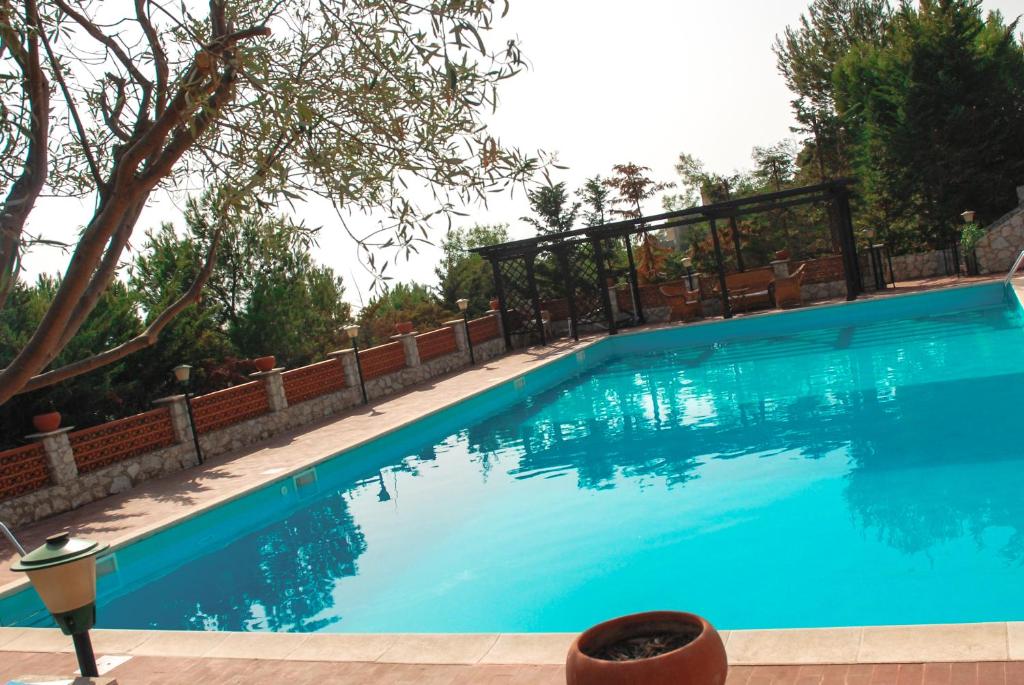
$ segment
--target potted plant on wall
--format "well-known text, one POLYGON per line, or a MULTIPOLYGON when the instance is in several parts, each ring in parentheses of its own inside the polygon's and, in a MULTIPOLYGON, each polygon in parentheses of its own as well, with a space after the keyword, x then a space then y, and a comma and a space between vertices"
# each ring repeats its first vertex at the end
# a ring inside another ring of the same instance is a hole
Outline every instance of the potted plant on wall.
POLYGON ((682 612, 660 611, 623 616, 594 626, 580 635, 571 646, 566 661, 566 685, 675 685, 683 682, 689 685, 724 685, 728 669, 725 648, 719 635, 712 625, 697 615, 682 612))
POLYGON ((38 411, 32 418, 32 424, 35 430, 39 433, 48 433, 56 431, 60 426, 62 416, 55 408, 52 399, 46 399, 40 406, 38 411))
POLYGON ((259 372, 265 373, 275 369, 276 357, 271 355, 259 357, 254 359, 253 362, 259 372))
POLYGON ((397 335, 406 335, 413 332, 414 325, 412 321, 400 321, 395 323, 394 330, 397 335))

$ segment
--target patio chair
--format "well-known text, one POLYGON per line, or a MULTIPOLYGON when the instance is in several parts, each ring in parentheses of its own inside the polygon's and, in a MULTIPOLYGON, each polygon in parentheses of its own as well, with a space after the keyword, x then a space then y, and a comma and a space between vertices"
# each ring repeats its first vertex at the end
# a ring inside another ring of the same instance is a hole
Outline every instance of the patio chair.
POLYGON ((659 291, 670 308, 670 321, 689 321, 703 316, 703 312, 699 292, 689 290, 686 285, 664 285, 659 287, 659 291))
POLYGON ((802 284, 804 277, 804 272, 806 264, 802 264, 795 272, 787 277, 782 278, 776 277, 773 284, 775 304, 777 308, 783 308, 799 306, 803 305, 802 296, 802 284))

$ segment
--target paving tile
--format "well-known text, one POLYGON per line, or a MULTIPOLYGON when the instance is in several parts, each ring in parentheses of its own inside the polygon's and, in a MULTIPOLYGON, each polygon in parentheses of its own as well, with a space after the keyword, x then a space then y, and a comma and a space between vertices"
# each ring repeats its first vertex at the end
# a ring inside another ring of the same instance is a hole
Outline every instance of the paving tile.
POLYGON ((951 679, 951 663, 929 663, 923 665, 923 681, 924 685, 950 685, 951 679))
POLYGON ((4 649, 6 645, 24 634, 26 629, 22 628, 6 627, 0 627, 0 650, 4 649))
POLYGON ((377 661, 388 663, 444 664, 474 664, 481 660, 494 645, 498 638, 498 634, 424 634, 420 635, 402 635, 377 661))
POLYGON ((373 662, 380 658, 388 648, 394 644, 397 636, 389 634, 333 634, 319 633, 309 635, 289 656, 290 660, 325 661, 373 662))
POLYGON ((900 665, 896 664, 878 664, 873 666, 870 685, 897 685, 900 665))
POLYGON ((990 623, 986 624, 965 624, 918 626, 909 627, 897 626, 873 627, 864 628, 858 662, 867 663, 955 662, 962 661, 1002 661, 1007 659, 1006 623, 990 623))
POLYGON ((1024 685, 1024 662, 1018 661, 1013 661, 1005 663, 1005 672, 1007 685, 1024 685))
POLYGON ((922 664, 904 664, 900 666, 897 685, 922 685, 924 674, 924 669, 922 664))
POLYGON ((726 649, 731 663, 755 665, 760 664, 835 664, 856 663, 862 634, 859 628, 828 629, 772 630, 732 631, 726 649))
POLYGON ((98 629, 90 632, 91 639, 96 655, 109 654, 129 654, 131 650, 140 645, 151 636, 151 631, 98 629))
POLYGON ((1011 622, 1007 624, 1008 659, 1012 661, 1020 661, 1024 660, 1024 622, 1011 622))
POLYGON ((255 633, 231 632, 225 634, 226 638, 205 654, 210 658, 239 658, 261 660, 268 660, 287 659, 308 639, 309 635, 300 633, 255 633))
POLYGON ((501 634, 490 649, 479 662, 483 664, 516 664, 559 665, 565 663, 569 648, 577 635, 573 633, 556 633, 554 634, 501 634))
POLYGON ((1006 681, 1006 671, 1004 663, 996 662, 989 663, 978 663, 978 683, 982 685, 1005 685, 1006 681))
POLYGON ((167 656, 199 658, 206 655, 227 638, 227 634, 220 632, 176 631, 152 631, 149 637, 137 646, 130 650, 131 655, 148 656, 167 656))
POLYGON ((978 671, 976 663, 970 662, 968 663, 955 663, 951 664, 951 685, 975 685, 977 682, 977 675, 978 671))
POLYGON ((73 652, 72 637, 63 635, 59 629, 53 628, 29 628, 24 630, 23 634, 13 639, 5 646, 5 650, 29 652, 73 652))
POLYGON ((728 671, 725 685, 747 685, 754 668, 750 666, 738 666, 730 665, 728 671))

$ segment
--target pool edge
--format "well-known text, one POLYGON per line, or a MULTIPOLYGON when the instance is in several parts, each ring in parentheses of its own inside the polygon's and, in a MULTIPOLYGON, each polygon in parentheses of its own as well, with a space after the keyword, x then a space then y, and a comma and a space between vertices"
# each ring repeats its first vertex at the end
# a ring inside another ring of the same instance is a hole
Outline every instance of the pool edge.
MULTIPOLYGON (((168 656, 187 658, 228 658, 294 662, 312 661, 447 665, 561 665, 576 633, 388 634, 324 634, 103 630, 93 630, 92 635, 97 655, 168 656)), ((731 666, 837 665, 903 663, 1005 662, 1024 659, 1024 623, 1014 622, 794 629, 721 631, 731 666)), ((72 642, 56 628, 4 628, 0 628, 0 652, 72 652, 72 642)))

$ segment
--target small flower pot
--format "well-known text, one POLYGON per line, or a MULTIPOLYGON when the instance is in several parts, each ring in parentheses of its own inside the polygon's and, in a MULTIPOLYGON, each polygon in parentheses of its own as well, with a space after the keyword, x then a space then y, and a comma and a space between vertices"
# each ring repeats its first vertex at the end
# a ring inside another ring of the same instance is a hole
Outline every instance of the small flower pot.
POLYGON ((636 614, 617 618, 595 626, 581 634, 570 647, 566 663, 566 685, 679 685, 724 685, 728 669, 725 648, 719 635, 712 625, 697 615, 679 612, 662 611, 636 614))
POLYGON ((397 322, 394 327, 395 333, 399 335, 405 335, 413 332, 413 323, 410 321, 404 321, 402 322, 397 322))
POLYGON ((268 372, 275 368, 276 358, 272 354, 254 359, 253 362, 259 372, 268 372))
POLYGON ((59 427, 61 422, 61 414, 58 412, 50 412, 36 415, 32 419, 33 426, 38 433, 48 433, 56 431, 59 427))
POLYGON ((776 260, 788 260, 790 257, 790 251, 785 249, 781 250, 777 250, 775 254, 776 260))
POLYGON ((494 298, 489 301, 489 306, 491 311, 496 311, 500 309, 500 302, 498 298, 494 298))

